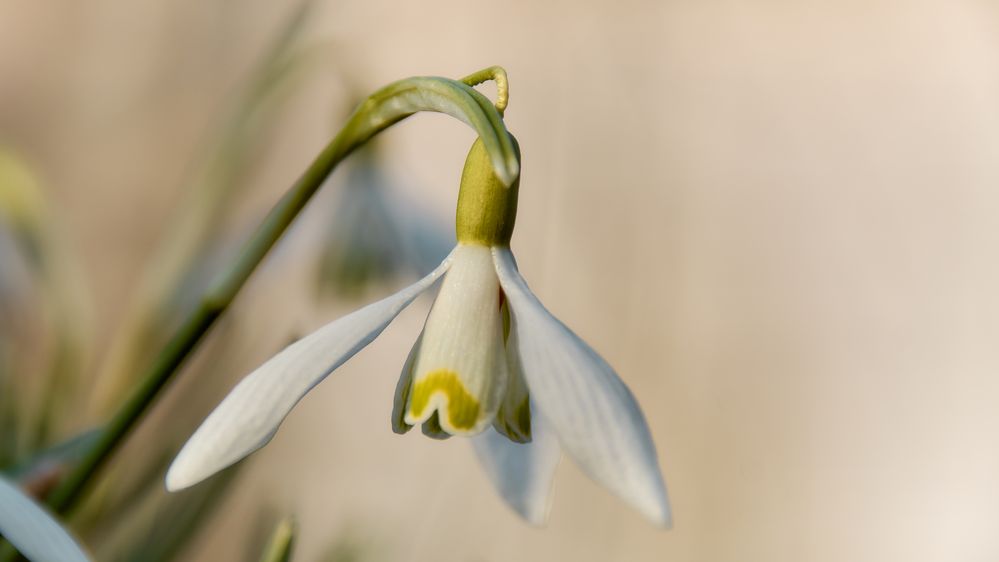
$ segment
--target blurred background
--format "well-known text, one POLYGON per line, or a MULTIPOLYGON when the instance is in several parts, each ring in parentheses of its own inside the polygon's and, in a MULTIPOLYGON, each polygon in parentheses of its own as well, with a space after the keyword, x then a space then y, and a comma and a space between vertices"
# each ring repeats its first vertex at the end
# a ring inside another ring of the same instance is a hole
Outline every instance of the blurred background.
POLYGON ((676 527, 659 531, 565 461, 558 470, 551 521, 545 530, 526 527, 495 495, 466 442, 394 435, 390 428, 391 397, 402 364, 422 324, 430 301, 419 301, 370 346, 304 399, 269 446, 211 482, 169 499, 162 491, 162 471, 188 435, 237 380, 289 341, 427 272, 451 244, 458 178, 473 131, 441 115, 419 115, 381 135, 375 147, 348 160, 259 269, 224 319, 109 468, 72 523, 99 560, 254 560, 276 517, 294 513, 299 526, 296 561, 600 561, 997 560, 999 552, 999 5, 978 1, 737 2, 729 1, 504 2, 318 0, 309 4, 262 1, 2 0, 0 6, 0 227, 0 373, 8 372, 0 392, 0 466, 22 467, 21 481, 43 489, 61 465, 23 460, 104 421, 206 284, 344 121, 355 102, 382 85, 410 75, 462 76, 495 63, 509 71, 512 99, 505 119, 524 149, 520 210, 513 245, 523 272, 544 303, 614 365, 646 411, 670 492, 676 527))

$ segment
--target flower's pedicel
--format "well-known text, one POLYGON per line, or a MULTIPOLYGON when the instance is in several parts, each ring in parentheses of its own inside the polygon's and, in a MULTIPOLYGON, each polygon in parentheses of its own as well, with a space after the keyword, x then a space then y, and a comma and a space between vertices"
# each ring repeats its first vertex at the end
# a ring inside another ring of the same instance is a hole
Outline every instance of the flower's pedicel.
POLYGON ((295 404, 309 390, 376 337, 402 309, 443 276, 443 284, 422 331, 403 368, 394 402, 393 427, 399 434, 418 424, 429 437, 472 436, 477 455, 503 498, 530 523, 541 524, 547 519, 552 478, 562 449, 590 476, 659 525, 671 525, 668 501, 648 427, 634 397, 605 361, 542 306, 520 275, 509 247, 516 212, 518 180, 507 188, 496 175, 480 140, 471 149, 464 169, 457 213, 457 246, 437 269, 410 287, 339 319, 288 347, 245 378, 211 414, 183 448, 167 474, 167 485, 172 491, 190 486, 246 456, 266 443, 295 404))

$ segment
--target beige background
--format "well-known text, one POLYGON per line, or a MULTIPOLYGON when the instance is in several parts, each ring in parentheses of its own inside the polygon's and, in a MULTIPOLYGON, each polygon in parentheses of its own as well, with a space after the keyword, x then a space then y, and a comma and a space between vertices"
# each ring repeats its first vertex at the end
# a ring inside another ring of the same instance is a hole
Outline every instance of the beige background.
MULTIPOLYGON (((665 2, 626 0, 611 2, 324 1, 309 25, 309 41, 325 49, 315 77, 303 82, 277 136, 253 175, 254 195, 241 210, 250 222, 269 206, 329 137, 342 117, 345 74, 367 90, 415 73, 456 76, 499 63, 510 72, 512 99, 506 120, 524 149, 521 207, 514 247, 526 276, 544 302, 615 365, 646 410, 670 491, 676 528, 659 532, 564 461, 560 469, 549 528, 527 528, 495 498, 466 443, 394 436, 388 422, 395 377, 426 313, 423 301, 301 404, 269 447, 254 456, 237 493, 188 559, 239 560, 255 504, 296 513, 301 524, 300 561, 317 560, 333 541, 354 541, 369 560, 570 560, 675 561, 992 560, 999 558, 999 31, 997 6, 987 2, 665 2)), ((96 305, 98 343, 106 343, 147 256, 162 234, 214 114, 231 102, 247 70, 290 12, 290 3, 251 1, 0 0, 0 135, 41 170, 65 230, 83 255, 96 305)), ((419 116, 385 135, 392 172, 443 221, 450 221, 460 166, 472 131, 441 116, 419 116)), ((238 301, 244 317, 302 332, 350 309, 354 304, 308 305, 295 240, 238 301)), ((260 362, 290 335, 275 329, 266 345, 246 346, 243 371, 260 362)), ((302 223, 323 218, 315 206, 302 223)))

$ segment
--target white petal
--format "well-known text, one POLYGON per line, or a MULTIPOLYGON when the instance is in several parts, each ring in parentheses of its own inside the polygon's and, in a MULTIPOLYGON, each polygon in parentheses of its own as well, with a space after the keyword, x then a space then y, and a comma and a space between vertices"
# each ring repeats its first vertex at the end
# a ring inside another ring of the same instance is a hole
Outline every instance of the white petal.
POLYGON ((500 312, 499 285, 490 249, 485 246, 459 244, 452 254, 452 263, 428 317, 412 371, 412 386, 405 418, 405 424, 414 425, 428 421, 436 411, 441 428, 452 435, 472 435, 480 433, 491 423, 502 399, 507 377, 506 354, 503 344, 502 318, 500 312))
POLYGON ((399 380, 397 384, 394 396, 392 418, 392 423, 393 431, 398 434, 405 434, 413 427, 405 422, 405 414, 412 381, 412 374, 415 358, 419 351, 423 337, 422 331, 411 349, 403 366, 399 380))
POLYGON ((517 336, 522 365, 532 400, 540 413, 549 421, 563 449, 590 476, 655 522, 668 527, 672 523, 666 490, 661 476, 654 444, 643 415, 634 397, 610 366, 586 344, 544 308, 519 274, 509 248, 494 248, 493 253, 499 279, 513 312, 513 329, 517 336))
POLYGON ((10 542, 28 559, 37 562, 77 562, 90 560, 65 529, 40 506, 24 494, 12 483, 0 477, 0 534, 10 542))
POLYGON ((547 520, 551 502, 554 473, 561 456, 558 442, 547 426, 547 422, 534 410, 531 420, 532 441, 528 443, 516 443, 495 431, 487 431, 472 439, 474 449, 485 471, 505 502, 522 517, 533 525, 543 525, 547 520))
POLYGON ((416 283, 389 297, 358 310, 323 327, 286 348, 242 380, 207 418, 178 454, 166 476, 167 489, 174 491, 191 486, 234 463, 267 443, 287 414, 304 395, 333 371, 377 337, 398 314, 421 293, 427 290, 450 266, 450 255, 436 270, 416 283))

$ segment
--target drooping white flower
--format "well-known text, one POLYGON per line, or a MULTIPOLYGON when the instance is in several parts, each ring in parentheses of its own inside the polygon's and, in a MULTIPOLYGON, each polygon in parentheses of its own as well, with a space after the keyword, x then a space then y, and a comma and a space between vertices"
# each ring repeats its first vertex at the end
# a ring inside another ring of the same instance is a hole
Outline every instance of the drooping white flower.
POLYGON ((37 562, 85 562, 90 560, 65 529, 40 506, 18 489, 16 485, 0 476, 0 535, 11 543, 29 560, 37 562))
POLYGON ((509 245, 517 206, 517 183, 507 189, 496 177, 480 141, 470 151, 463 174, 457 214, 457 246, 439 267, 418 282, 389 297, 339 319, 286 348, 241 381, 194 434, 176 458, 167 475, 167 487, 173 491, 188 487, 237 461, 267 443, 295 404, 314 386, 380 334, 399 312, 443 276, 443 283, 422 331, 403 368, 394 402, 393 427, 399 434, 420 423, 425 434, 439 439, 456 435, 472 437, 476 453, 497 489, 510 506, 531 523, 540 524, 547 520, 552 478, 562 450, 591 477, 657 524, 669 527, 672 517, 653 442, 643 415, 633 395, 601 357, 542 306, 520 275, 509 245))

